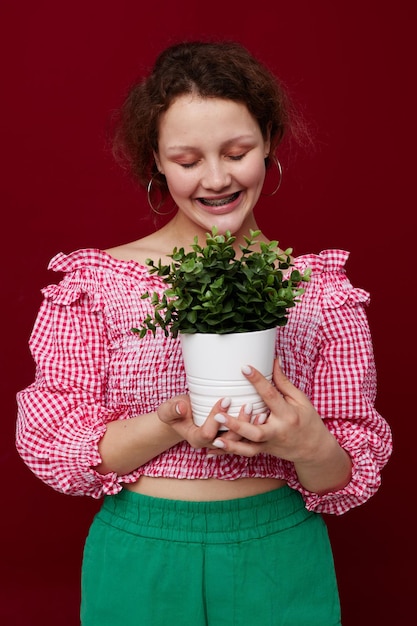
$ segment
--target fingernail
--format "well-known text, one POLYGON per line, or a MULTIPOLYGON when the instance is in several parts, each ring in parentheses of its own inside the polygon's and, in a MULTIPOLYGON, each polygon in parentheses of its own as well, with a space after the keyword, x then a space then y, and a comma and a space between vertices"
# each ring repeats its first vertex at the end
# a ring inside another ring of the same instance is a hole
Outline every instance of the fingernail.
POLYGON ((253 407, 252 403, 247 403, 244 408, 244 411, 246 415, 250 415, 252 413, 253 407))
POLYGON ((281 356, 279 354, 278 357, 278 361, 281 368, 282 370, 283 365, 281 356))
POLYGON ((241 369, 242 373, 246 375, 250 375, 252 372, 252 368, 248 365, 243 365, 241 369))
POLYGON ((219 422, 218 423, 224 424, 228 421, 227 420, 222 414, 216 414, 214 417, 215 421, 219 422))
POLYGON ((176 404, 175 409, 176 413, 179 415, 181 415, 181 412, 178 404, 176 404))
POLYGON ((231 402, 231 398, 230 397, 226 397, 222 399, 221 403, 221 407, 225 409, 226 409, 230 406, 231 402))
POLYGON ((264 424, 267 418, 267 415, 264 413, 263 413, 258 416, 258 424, 264 424))
POLYGON ((212 445, 213 445, 218 448, 224 448, 225 446, 224 442, 222 440, 218 439, 214 440, 212 445))

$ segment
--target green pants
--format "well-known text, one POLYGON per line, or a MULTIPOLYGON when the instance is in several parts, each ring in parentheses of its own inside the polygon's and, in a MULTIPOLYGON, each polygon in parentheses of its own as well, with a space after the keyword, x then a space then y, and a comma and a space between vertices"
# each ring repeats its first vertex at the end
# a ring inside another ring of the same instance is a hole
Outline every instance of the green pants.
POLYGON ((340 607, 332 554, 325 523, 320 515, 306 511, 300 494, 286 487, 262 495, 227 501, 205 502, 190 502, 169 500, 139 495, 125 490, 114 496, 106 497, 101 509, 93 521, 85 547, 82 578, 81 626, 334 626, 340 624, 340 607))

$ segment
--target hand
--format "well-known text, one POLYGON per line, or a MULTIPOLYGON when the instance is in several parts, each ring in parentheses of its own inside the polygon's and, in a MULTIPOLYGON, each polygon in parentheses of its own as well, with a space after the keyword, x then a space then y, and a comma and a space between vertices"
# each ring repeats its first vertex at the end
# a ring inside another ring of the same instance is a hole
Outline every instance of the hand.
POLYGON ((219 454, 233 454, 250 457, 260 453, 266 453, 293 462, 300 483, 307 489, 320 495, 341 489, 348 484, 351 478, 352 465, 349 455, 339 444, 334 436, 328 429, 306 395, 295 387, 285 375, 276 359, 274 365, 273 378, 274 386, 254 368, 248 367, 243 371, 265 402, 270 412, 266 420, 261 416, 251 419, 250 411, 242 408, 237 419, 226 413, 225 399, 217 401, 203 426, 198 427, 193 424, 191 406, 188 396, 183 396, 165 403, 159 408, 160 419, 168 423, 194 447, 211 447, 210 454, 214 449, 219 454), (226 426, 228 431, 216 434, 220 424, 226 426))
POLYGON ((217 414, 224 414, 226 409, 230 406, 230 400, 227 398, 219 399, 213 407, 205 422, 201 427, 194 424, 190 399, 188 395, 182 395, 173 398, 167 401, 160 406, 157 411, 160 420, 169 425, 185 440, 194 448, 201 448, 210 445, 217 434, 219 429, 219 423, 213 418, 217 414))
POLYGON ((212 444, 224 452, 250 457, 263 452, 293 462, 300 483, 308 490, 320 495, 341 489, 347 485, 351 479, 352 465, 349 455, 339 444, 334 436, 328 429, 306 395, 295 387, 284 374, 278 362, 275 361, 273 375, 274 386, 254 368, 246 367, 244 373, 261 396, 270 410, 267 420, 261 424, 258 417, 253 424, 225 415, 216 415, 214 419, 228 427, 230 432, 234 432, 240 438, 234 441, 221 435, 212 444))
POLYGON ((248 368, 248 372, 243 372, 253 385, 265 402, 270 412, 268 417, 264 423, 261 417, 261 424, 258 417, 252 424, 246 420, 236 419, 227 415, 214 417, 218 422, 225 425, 239 437, 232 440, 222 436, 215 439, 214 446, 230 453, 250 457, 263 452, 294 462, 304 462, 316 459, 324 444, 333 437, 324 424, 321 418, 305 394, 296 388, 284 374, 277 360, 274 365, 273 378, 274 386, 254 368, 248 368))
MULTIPOLYGON (((203 447, 212 448, 212 452, 217 455, 225 453, 223 451, 213 447, 212 442, 218 434, 220 426, 216 418, 220 416, 224 418, 231 402, 230 398, 225 398, 219 399, 213 407, 203 425, 199 427, 195 425, 193 421, 191 403, 188 395, 183 395, 175 397, 164 403, 159 407, 157 413, 161 421, 169 425, 185 440, 194 448, 199 448, 203 447)), ((238 417, 233 419, 248 423, 252 418, 252 405, 247 405, 242 407, 238 417)), ((240 436, 232 431, 225 431, 221 438, 225 441, 236 441, 240 439, 240 436)))

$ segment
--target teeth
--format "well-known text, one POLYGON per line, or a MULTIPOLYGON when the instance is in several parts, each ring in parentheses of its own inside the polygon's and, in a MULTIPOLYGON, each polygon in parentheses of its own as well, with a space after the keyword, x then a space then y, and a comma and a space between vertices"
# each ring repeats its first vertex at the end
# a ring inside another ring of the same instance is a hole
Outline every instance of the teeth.
POLYGON ((200 198, 200 201, 204 204, 208 206, 222 206, 227 204, 235 200, 238 196, 238 192, 235 193, 227 197, 220 199, 215 199, 211 200, 203 198, 200 198))

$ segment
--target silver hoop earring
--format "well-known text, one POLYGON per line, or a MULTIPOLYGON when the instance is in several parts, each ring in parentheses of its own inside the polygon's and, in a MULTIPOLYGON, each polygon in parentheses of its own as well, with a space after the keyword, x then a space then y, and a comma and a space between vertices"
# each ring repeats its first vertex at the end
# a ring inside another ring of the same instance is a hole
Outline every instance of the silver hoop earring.
POLYGON ((158 209, 163 205, 163 200, 162 196, 156 208, 152 203, 151 196, 152 185, 154 180, 154 177, 152 177, 149 182, 147 186, 147 200, 150 207, 152 211, 156 214, 161 216, 165 216, 170 214, 175 210, 175 206, 170 210, 166 212, 163 212, 158 209))
POLYGON ((263 191, 261 195, 269 197, 275 195, 281 186, 283 174, 282 167, 280 163, 280 162, 274 154, 271 158, 272 160, 275 164, 277 168, 279 175, 279 180, 277 185, 275 189, 270 193, 265 193, 263 191))

